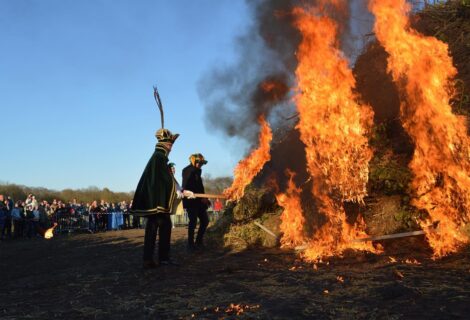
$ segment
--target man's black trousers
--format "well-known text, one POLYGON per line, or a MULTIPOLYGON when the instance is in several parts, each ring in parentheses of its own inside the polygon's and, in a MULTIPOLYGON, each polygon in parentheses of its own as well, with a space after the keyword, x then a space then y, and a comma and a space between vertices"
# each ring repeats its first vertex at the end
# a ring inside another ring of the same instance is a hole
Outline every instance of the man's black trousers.
POLYGON ((207 213, 207 209, 204 207, 197 207, 195 208, 187 208, 188 218, 189 218, 188 231, 188 246, 192 248, 195 244, 198 245, 203 245, 203 240, 204 234, 208 225, 209 221, 207 213), (194 243, 194 234, 197 223, 198 217, 200 223, 196 239, 196 243, 194 243))
POLYGON ((144 252, 143 261, 152 261, 155 248, 156 237, 158 232, 159 239, 158 244, 158 261, 169 261, 170 244, 172 225, 171 220, 169 214, 153 214, 155 215, 148 216, 146 225, 144 243, 144 252))

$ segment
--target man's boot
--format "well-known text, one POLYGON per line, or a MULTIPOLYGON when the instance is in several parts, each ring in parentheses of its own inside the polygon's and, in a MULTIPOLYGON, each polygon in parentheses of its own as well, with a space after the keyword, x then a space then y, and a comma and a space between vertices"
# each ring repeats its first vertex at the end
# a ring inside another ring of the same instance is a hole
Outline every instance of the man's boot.
POLYGON ((187 248, 188 252, 192 253, 192 252, 196 251, 196 247, 194 241, 194 230, 188 229, 188 241, 187 248))

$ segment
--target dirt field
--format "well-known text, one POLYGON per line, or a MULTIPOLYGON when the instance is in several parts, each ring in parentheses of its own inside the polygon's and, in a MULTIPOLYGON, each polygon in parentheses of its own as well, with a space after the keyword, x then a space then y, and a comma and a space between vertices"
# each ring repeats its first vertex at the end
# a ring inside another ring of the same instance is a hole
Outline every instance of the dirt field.
POLYGON ((428 250, 417 251, 410 248, 423 247, 423 240, 415 239, 392 243, 386 254, 379 256, 355 253, 314 266, 300 262, 292 252, 275 249, 255 249, 234 253, 214 249, 198 254, 190 255, 185 252, 184 242, 185 228, 176 228, 173 234, 173 257, 183 264, 179 267, 163 267, 148 271, 141 270, 143 230, 132 230, 93 234, 79 234, 68 236, 58 236, 49 241, 40 239, 0 242, 0 319, 246 319, 468 319, 470 312, 470 252, 468 248, 458 254, 439 261, 430 260, 428 250), (406 258, 415 263, 405 263, 406 258))

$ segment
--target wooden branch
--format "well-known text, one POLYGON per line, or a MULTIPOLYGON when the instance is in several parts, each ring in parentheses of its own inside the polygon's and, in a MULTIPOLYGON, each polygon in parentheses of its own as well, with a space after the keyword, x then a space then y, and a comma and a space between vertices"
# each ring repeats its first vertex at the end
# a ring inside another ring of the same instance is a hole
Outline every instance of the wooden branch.
POLYGON ((270 230, 258 222, 256 221, 254 221, 254 224, 270 235, 277 239, 278 237, 275 233, 270 230))

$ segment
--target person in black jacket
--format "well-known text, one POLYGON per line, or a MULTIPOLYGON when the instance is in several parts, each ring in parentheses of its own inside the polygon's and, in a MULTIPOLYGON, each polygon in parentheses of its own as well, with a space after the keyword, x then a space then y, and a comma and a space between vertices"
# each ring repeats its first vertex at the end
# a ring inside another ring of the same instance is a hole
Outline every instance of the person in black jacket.
MULTIPOLYGON (((189 218, 188 231, 188 250, 192 252, 198 249, 202 249, 204 246, 203 240, 205 231, 209 222, 207 211, 210 203, 207 198, 183 198, 183 206, 186 210, 189 218), (198 217, 200 223, 196 239, 194 242, 194 235, 198 217)), ((196 193, 205 193, 203 182, 201 175, 202 172, 201 167, 207 163, 202 154, 198 153, 190 156, 190 164, 182 170, 182 186, 183 190, 187 190, 196 193)))

